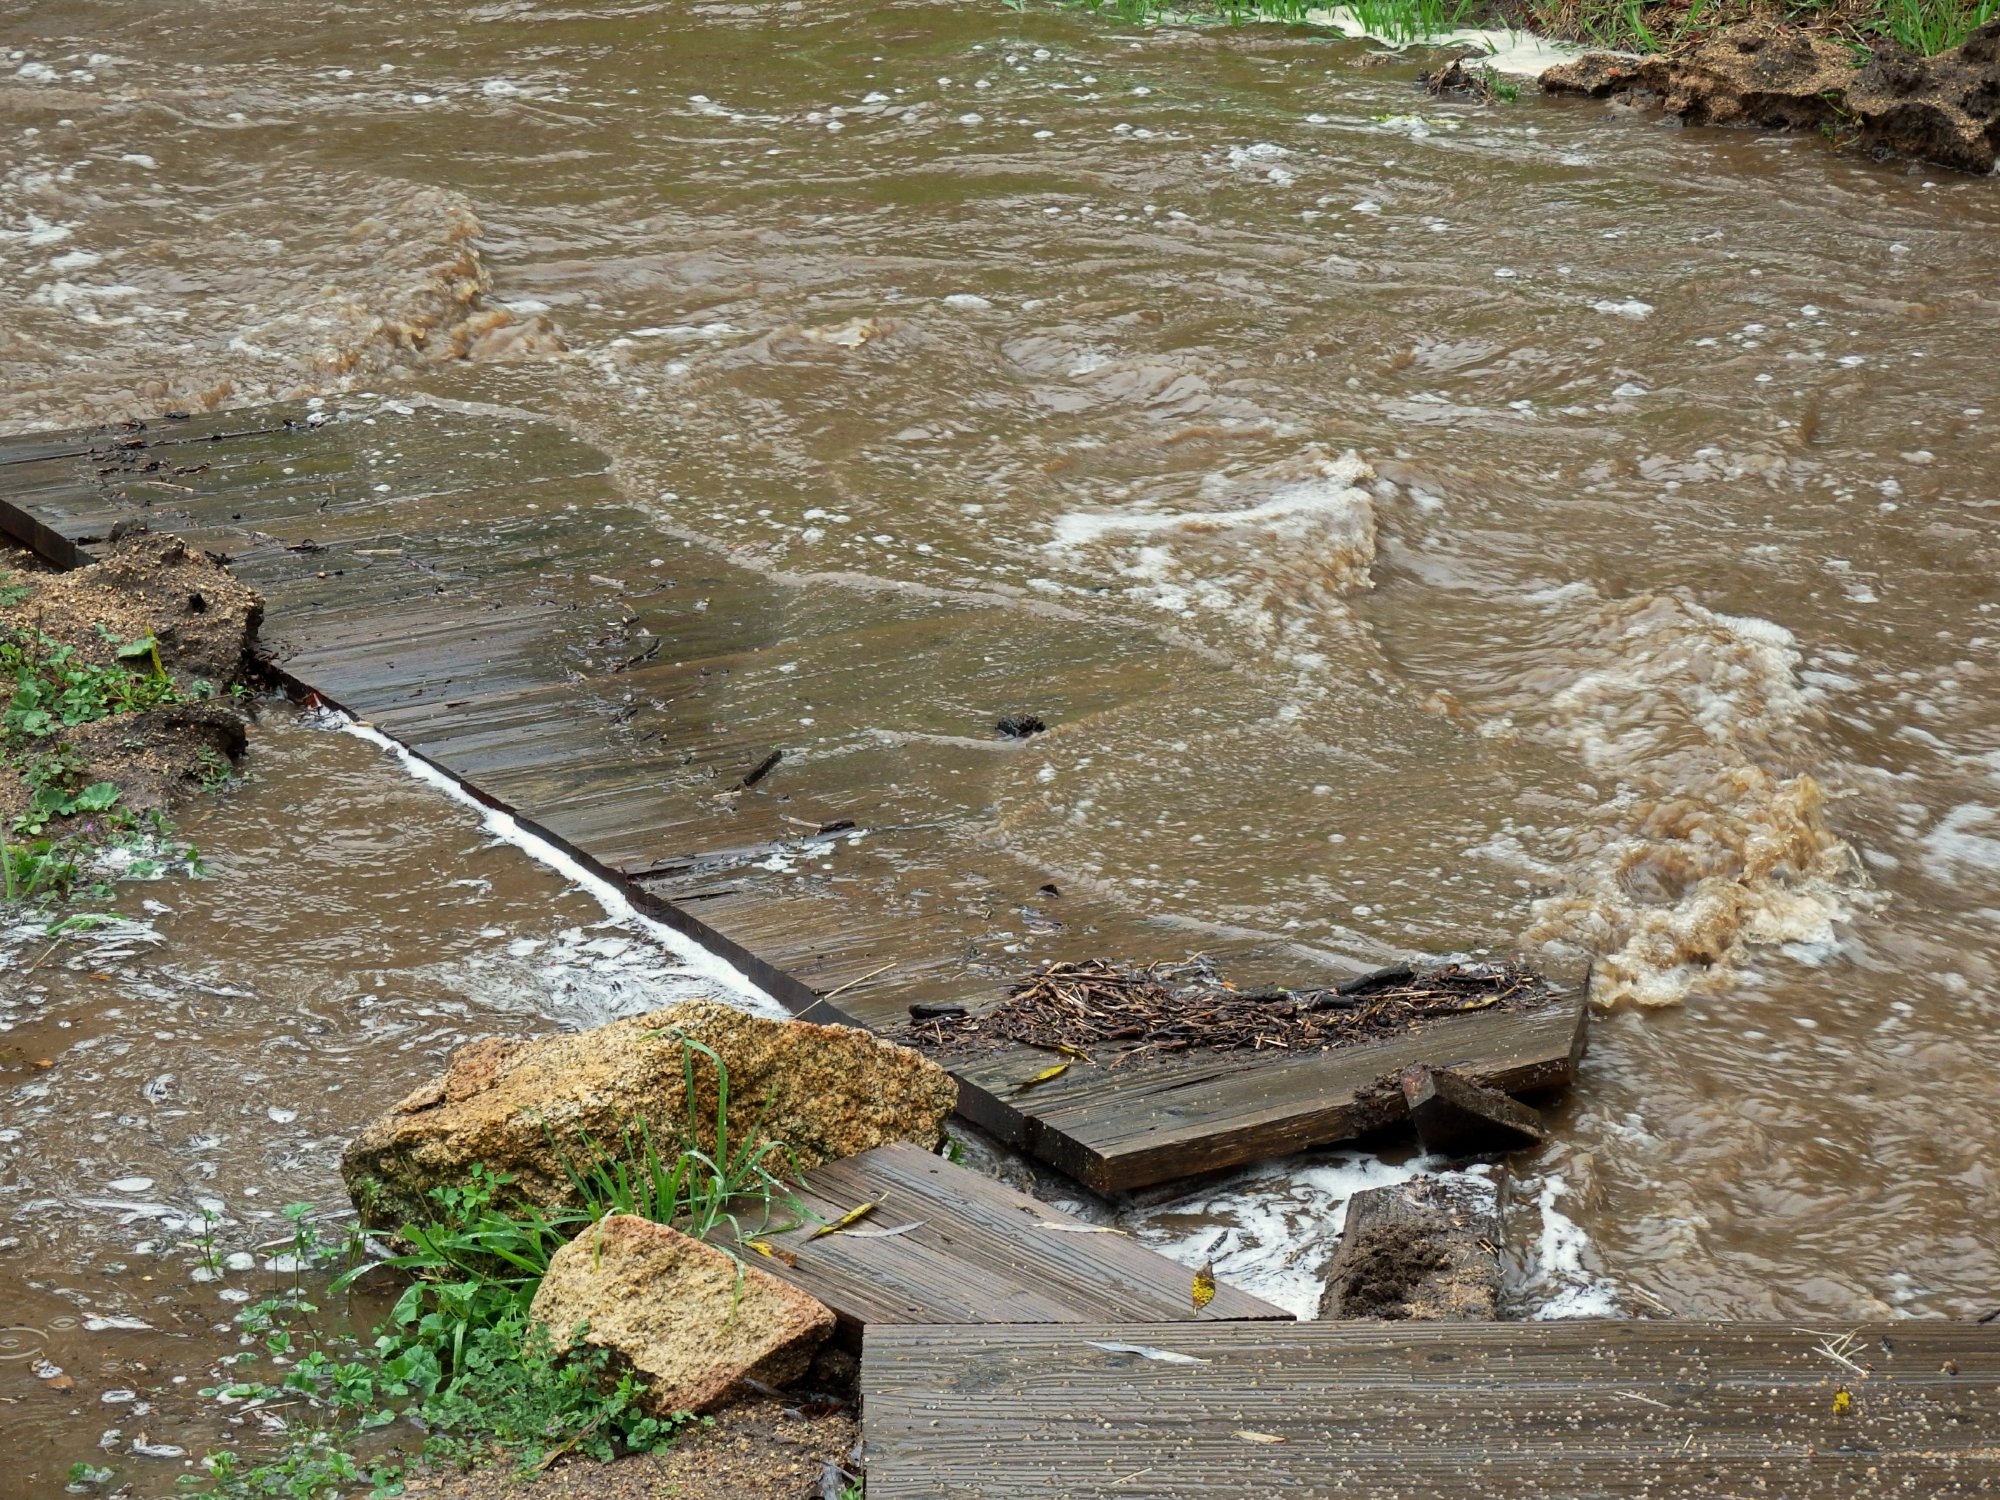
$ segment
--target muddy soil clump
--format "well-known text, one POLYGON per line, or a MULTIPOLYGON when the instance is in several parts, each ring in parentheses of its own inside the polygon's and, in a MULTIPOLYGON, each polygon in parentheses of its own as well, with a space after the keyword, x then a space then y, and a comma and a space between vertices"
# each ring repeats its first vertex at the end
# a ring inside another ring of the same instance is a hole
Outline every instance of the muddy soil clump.
POLYGON ((68 573, 30 571, 0 556, 0 817, 10 837, 77 834, 171 806, 188 792, 224 778, 244 748, 246 714, 237 694, 259 675, 254 649, 263 601, 214 559, 174 536, 141 534, 118 543, 101 562, 68 573))
POLYGON ((1688 124, 1814 130, 1882 157, 1904 157, 1977 174, 1991 173, 2000 157, 2000 20, 1975 30, 1960 47, 1924 59, 1886 40, 1875 45, 1857 68, 1854 47, 1832 36, 1759 19, 1716 33, 1670 52, 1638 59, 1596 52, 1541 74, 1544 92, 1614 99, 1632 107, 1654 107, 1688 124))

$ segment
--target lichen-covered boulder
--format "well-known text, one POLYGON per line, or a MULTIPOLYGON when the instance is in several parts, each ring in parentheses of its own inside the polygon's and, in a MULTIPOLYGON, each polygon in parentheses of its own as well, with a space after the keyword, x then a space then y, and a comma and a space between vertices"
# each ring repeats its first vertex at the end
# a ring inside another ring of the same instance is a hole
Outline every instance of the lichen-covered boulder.
POLYGON ((766 1139, 783 1145, 766 1163, 780 1177, 900 1139, 936 1149, 958 1093, 952 1076, 917 1053, 853 1028, 769 1020, 714 1001, 692 1001, 588 1031, 531 1040, 484 1040, 458 1050, 443 1076, 418 1089, 365 1129, 343 1155, 342 1172, 365 1226, 392 1231, 433 1217, 432 1189, 464 1184, 478 1165, 510 1176, 509 1197, 550 1207, 579 1205, 571 1171, 609 1153, 624 1156, 640 1132, 664 1158, 690 1143, 715 1153, 718 1100, 726 1069, 728 1150, 766 1139))
POLYGON ((818 1348, 834 1330, 835 1314, 817 1300, 763 1270, 740 1265, 732 1256, 670 1228, 630 1215, 612 1215, 591 1226, 555 1253, 531 1305, 531 1315, 564 1348, 580 1342, 609 1350, 645 1382, 644 1404, 655 1414, 710 1411, 751 1388, 745 1382, 780 1388, 804 1376, 818 1348))

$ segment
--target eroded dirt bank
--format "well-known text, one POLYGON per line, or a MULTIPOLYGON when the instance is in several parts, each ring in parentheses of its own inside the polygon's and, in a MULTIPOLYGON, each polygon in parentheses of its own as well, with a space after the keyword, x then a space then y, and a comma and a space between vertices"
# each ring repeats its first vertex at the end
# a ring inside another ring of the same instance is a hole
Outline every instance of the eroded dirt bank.
POLYGON ((1925 59, 1887 40, 1861 54, 1850 40, 1769 20, 1753 20, 1674 50, 1639 58, 1596 52, 1546 71, 1539 80, 1545 92, 1614 98, 1637 107, 1654 107, 1690 125, 1737 125, 1816 131, 1881 157, 1909 158, 1971 173, 1991 173, 2000 154, 2000 20, 1979 28, 1959 47, 1925 59))
MULTIPOLYGON (((263 602, 216 561, 173 536, 141 534, 119 542, 102 562, 67 574, 0 569, 0 678, 6 698, 0 721, 0 815, 11 841, 21 841, 16 860, 60 859, 65 845, 97 843, 150 815, 163 814, 190 791, 225 780, 245 745, 243 690, 257 670, 253 650, 263 602)), ((18 877, 46 874, 39 864, 18 877)))

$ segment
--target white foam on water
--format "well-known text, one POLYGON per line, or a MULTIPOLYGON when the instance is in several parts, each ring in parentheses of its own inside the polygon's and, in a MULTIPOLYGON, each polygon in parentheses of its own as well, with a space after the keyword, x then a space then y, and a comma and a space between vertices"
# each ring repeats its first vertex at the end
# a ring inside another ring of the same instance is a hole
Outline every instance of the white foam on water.
POLYGON ((1282 163, 1293 154, 1285 148, 1269 142, 1260 142, 1247 146, 1233 146, 1227 149, 1226 162, 1232 169, 1254 173, 1280 187, 1291 186, 1296 180, 1296 173, 1282 163))
POLYGON ((1953 883, 1964 871, 2000 875, 2000 812, 1984 804, 1966 803, 1953 806, 1920 840, 1927 872, 1943 883, 1953 883))
POLYGON ((1435 1164, 1421 1157, 1397 1165, 1359 1151, 1305 1156, 1264 1163, 1174 1198, 1127 1211, 1121 1222, 1142 1244, 1193 1270, 1209 1262, 1222 1280, 1307 1320, 1317 1318, 1325 1265, 1337 1247, 1348 1201, 1358 1192, 1411 1180, 1435 1164), (1184 1222, 1191 1217, 1203 1221, 1192 1228, 1184 1222))
POLYGON ((1568 1189, 1564 1177, 1552 1172, 1543 1179, 1538 1201, 1542 1224, 1527 1285, 1536 1306, 1533 1316, 1537 1321, 1585 1318, 1613 1318, 1623 1316, 1623 1310, 1610 1284, 1587 1266, 1588 1235, 1556 1207, 1556 1199, 1568 1189))
POLYGON ((1400 50, 1409 46, 1477 48, 1479 53, 1470 61, 1505 76, 1535 78, 1548 69, 1581 56, 1585 49, 1522 31, 1476 28, 1462 28, 1402 43, 1374 36, 1355 12, 1347 8, 1311 10, 1305 18, 1311 23, 1332 29, 1351 39, 1371 39, 1400 50))
POLYGON ((342 714, 328 714, 332 727, 361 739, 394 757, 409 774, 477 813, 493 838, 519 849, 592 897, 612 921, 647 935, 693 975, 718 987, 718 998, 748 1011, 778 1019, 789 1019, 790 1013, 745 975, 691 939, 633 907, 613 883, 589 871, 565 851, 526 829, 510 814, 480 802, 453 779, 372 726, 342 714))
POLYGON ((1314 444, 1296 458, 1243 476, 1210 475, 1202 487, 1203 509, 1171 510, 1137 507, 1116 511, 1076 511, 1057 517, 1045 551, 1100 578, 1105 568, 1126 581, 1124 596, 1137 605, 1193 620, 1209 618, 1228 627, 1231 646, 1250 645, 1297 666, 1306 679, 1322 677, 1326 629, 1347 616, 1342 596, 1371 586, 1377 536, 1375 501, 1361 485, 1375 478, 1371 467, 1351 451, 1336 457, 1314 444))

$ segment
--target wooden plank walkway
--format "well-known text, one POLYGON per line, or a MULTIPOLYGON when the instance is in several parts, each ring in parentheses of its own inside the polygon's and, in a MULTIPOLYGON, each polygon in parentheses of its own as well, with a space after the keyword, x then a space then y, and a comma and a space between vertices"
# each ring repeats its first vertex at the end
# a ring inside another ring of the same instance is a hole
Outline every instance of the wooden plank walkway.
MULTIPOLYGON (((619 499, 595 449, 528 418, 386 408, 323 424, 300 410, 229 414, 100 433, 0 441, 0 527, 62 565, 82 560, 121 523, 142 523, 222 554, 268 601, 265 635, 293 680, 366 720, 630 890, 649 911, 738 965, 796 1013, 896 1032, 913 1000, 988 1004, 1029 967, 1056 958, 1179 956, 1188 940, 1082 891, 1034 906, 1047 875, 997 846, 985 786, 1010 746, 967 738, 969 711, 928 709, 941 695, 1061 712, 1038 671, 990 662, 984 643, 1004 632, 1018 660, 1061 661, 1077 714, 1188 685, 1112 631, 1025 615, 1001 603, 834 589, 789 589, 674 539, 658 518, 619 499), (797 750, 802 724, 836 711, 847 727, 797 750), (788 745, 792 753, 751 792, 736 789, 745 772, 788 745), (940 656, 962 665, 966 680, 939 685, 940 656), (819 995, 873 975, 831 1004, 819 995)), ((1344 1138, 1397 1119, 1403 1105, 1381 1082, 1408 1063, 1432 1063, 1517 1092, 1567 1084, 1583 1047, 1584 1001, 1578 985, 1545 1011, 1450 1017, 1411 1037, 1325 1054, 1211 1053, 1113 1071, 1079 1062, 1057 1081, 1029 1087, 1048 1054, 1010 1048, 957 1068, 966 1117, 1105 1193, 1344 1138)), ((1327 980, 1323 959, 1273 942, 1210 946, 1245 983, 1327 980)))
POLYGON ((1087 1222, 912 1145, 895 1143, 808 1172, 798 1198, 808 1217, 798 1228, 761 1235, 746 1223, 746 1238, 772 1246, 775 1257, 744 1252, 743 1259, 793 1283, 836 1311, 844 1335, 893 1324, 1054 1324, 1256 1319, 1290 1320, 1290 1313, 1225 1284, 1198 1314, 1191 1302, 1192 1272, 1118 1233, 1100 1232, 1087 1222), (859 1205, 873 1202, 881 1206, 852 1230, 813 1237, 815 1225, 833 1223, 859 1205))
POLYGON ((1759 1500, 1822 1500, 1835 1496, 2000 1494, 2000 1328, 1917 1320, 1854 1329, 1641 1321, 1513 1324, 1182 1324, 990 1329, 891 1327, 868 1332, 862 1374, 869 1500, 1209 1500, 1218 1495, 1470 1500, 1474 1497, 1755 1497, 1759 1500), (1099 1346, 1139 1345, 1192 1361, 1182 1364, 1099 1346))

